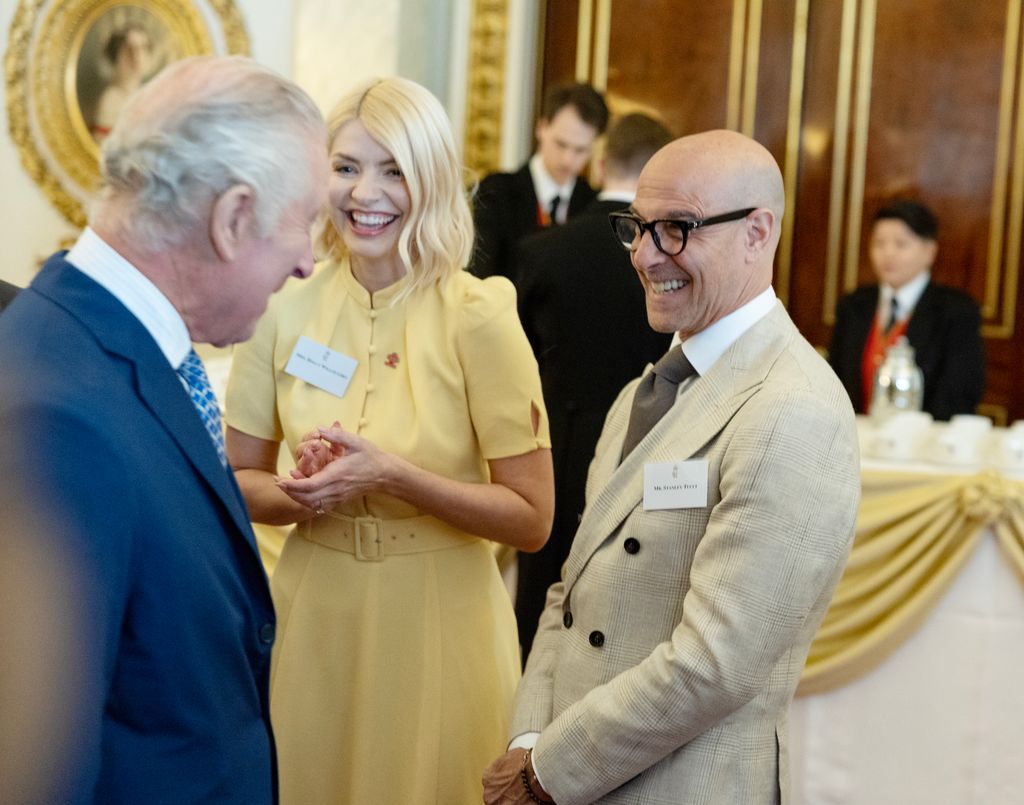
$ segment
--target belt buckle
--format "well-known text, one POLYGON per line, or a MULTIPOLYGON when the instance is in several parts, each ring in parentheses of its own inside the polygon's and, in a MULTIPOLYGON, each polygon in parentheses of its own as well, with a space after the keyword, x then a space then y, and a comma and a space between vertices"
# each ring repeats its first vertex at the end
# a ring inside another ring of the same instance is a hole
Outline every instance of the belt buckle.
POLYGON ((361 561, 381 561, 383 557, 382 548, 383 543, 381 522, 379 518, 369 517, 357 517, 353 519, 354 533, 354 546, 356 558, 361 561))

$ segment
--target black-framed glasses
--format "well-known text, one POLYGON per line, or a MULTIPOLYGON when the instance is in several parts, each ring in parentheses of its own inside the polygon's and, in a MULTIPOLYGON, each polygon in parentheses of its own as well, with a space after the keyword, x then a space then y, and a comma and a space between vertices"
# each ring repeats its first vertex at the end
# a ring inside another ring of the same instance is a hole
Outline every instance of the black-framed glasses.
POLYGON ((702 219, 692 220, 682 220, 662 219, 647 221, 629 211, 615 212, 609 213, 609 220, 615 235, 623 247, 630 251, 636 251, 639 247, 644 231, 649 231, 658 250, 669 256, 679 255, 686 247, 689 232, 707 226, 743 219, 758 208, 754 207, 738 210, 702 219))

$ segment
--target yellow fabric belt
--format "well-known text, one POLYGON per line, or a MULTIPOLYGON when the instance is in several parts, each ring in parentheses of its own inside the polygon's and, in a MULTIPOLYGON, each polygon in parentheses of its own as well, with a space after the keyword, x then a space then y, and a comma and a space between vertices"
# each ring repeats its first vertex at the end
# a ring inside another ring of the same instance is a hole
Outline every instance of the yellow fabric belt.
POLYGON ((327 512, 300 525, 298 533, 306 539, 331 549, 352 554, 361 561, 380 561, 387 556, 434 551, 467 545, 477 539, 428 515, 388 520, 372 517, 354 517, 327 512))

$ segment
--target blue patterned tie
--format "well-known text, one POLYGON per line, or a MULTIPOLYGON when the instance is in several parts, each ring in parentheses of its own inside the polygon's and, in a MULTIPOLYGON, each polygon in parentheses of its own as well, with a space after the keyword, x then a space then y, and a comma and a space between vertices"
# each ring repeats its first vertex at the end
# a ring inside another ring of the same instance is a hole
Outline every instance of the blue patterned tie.
POLYGON ((227 460, 219 407, 204 367, 198 354, 192 348, 177 371, 187 385, 189 395, 218 453, 222 466, 227 467, 227 460))

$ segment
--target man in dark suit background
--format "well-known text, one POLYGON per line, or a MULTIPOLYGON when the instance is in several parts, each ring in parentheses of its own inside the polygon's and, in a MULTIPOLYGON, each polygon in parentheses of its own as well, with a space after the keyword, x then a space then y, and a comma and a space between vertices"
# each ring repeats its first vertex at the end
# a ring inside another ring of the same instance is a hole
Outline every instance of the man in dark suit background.
POLYGON ((19 287, 1 280, 0 281, 0 313, 12 302, 20 289, 19 287))
POLYGON ((549 585, 557 581, 583 510, 587 470, 608 409, 623 386, 666 352, 670 336, 653 331, 648 324, 642 286, 638 283, 628 254, 614 238, 607 213, 628 207, 633 201, 640 172, 649 158, 673 138, 661 123, 643 114, 630 114, 615 122, 609 129, 602 163, 603 189, 594 202, 572 221, 521 240, 514 253, 519 270, 517 284, 520 317, 538 360, 551 431, 556 488, 556 506, 551 538, 539 553, 519 555, 516 610, 524 661, 530 649, 549 585))
POLYGON ((0 467, 5 556, 16 540, 46 540, 74 577, 63 593, 63 608, 83 614, 74 657, 74 685, 47 692, 62 701, 60 730, 69 743, 48 769, 49 792, 34 792, 35 802, 205 802, 270 803, 276 800, 276 773, 268 704, 268 677, 275 627, 273 604, 241 496, 225 459, 217 405, 192 341, 224 345, 249 338, 270 296, 290 275, 309 276, 314 265, 308 228, 326 198, 327 170, 324 123, 312 100, 298 87, 248 59, 207 57, 178 61, 133 96, 102 146, 102 190, 87 227, 70 252, 54 255, 0 319, 0 467), (6 520, 14 507, 23 514, 14 526, 6 520))
POLYGON ((514 173, 493 173, 482 180, 473 202, 476 242, 471 269, 476 276, 501 275, 515 279, 516 268, 512 261, 512 250, 519 239, 553 224, 558 224, 579 213, 594 200, 596 193, 586 180, 579 175, 590 159, 595 140, 604 132, 608 121, 608 111, 602 96, 588 84, 554 86, 546 95, 536 127, 537 150, 528 162, 514 173))
POLYGON ((985 359, 978 302, 962 291, 932 281, 931 270, 938 252, 938 220, 929 208, 915 200, 898 199, 884 205, 874 214, 869 243, 869 257, 880 284, 860 287, 839 300, 828 360, 843 383, 858 413, 869 412, 873 377, 889 346, 904 334, 915 351, 915 361, 922 371, 924 381, 923 410, 938 420, 947 420, 957 414, 972 414, 983 397, 985 385, 985 359))

